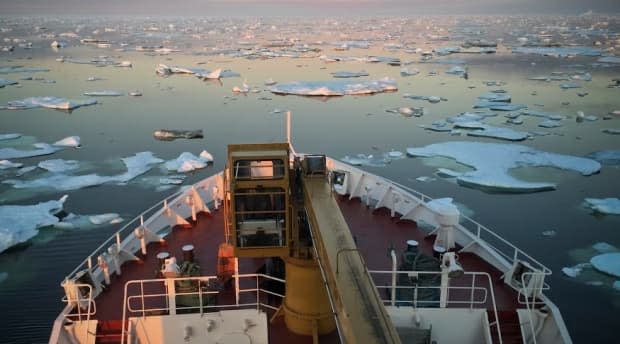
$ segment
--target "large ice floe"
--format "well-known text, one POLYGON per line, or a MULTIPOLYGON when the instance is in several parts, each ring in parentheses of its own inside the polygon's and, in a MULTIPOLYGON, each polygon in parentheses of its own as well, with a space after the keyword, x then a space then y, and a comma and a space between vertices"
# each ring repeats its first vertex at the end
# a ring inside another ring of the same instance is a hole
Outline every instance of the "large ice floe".
POLYGON ((29 150, 20 150, 12 147, 0 148, 0 159, 10 159, 23 158, 46 155, 52 154, 60 150, 64 149, 68 147, 72 147, 76 148, 80 147, 80 138, 77 136, 71 136, 58 141, 53 144, 43 143, 36 143, 32 145, 36 148, 35 149, 29 150))
POLYGON ((269 88, 269 91, 275 94, 286 94, 308 96, 333 96, 356 95, 370 94, 393 91, 397 91, 397 84, 395 80, 386 77, 378 80, 358 81, 343 80, 323 81, 298 81, 286 83, 280 83, 269 88))
POLYGON ((152 152, 140 152, 131 157, 121 158, 127 169, 126 172, 110 176, 101 176, 97 174, 75 175, 71 175, 64 173, 60 173, 49 176, 31 180, 22 180, 12 179, 4 180, 3 183, 10 184, 15 188, 22 189, 33 189, 74 190, 99 185, 106 183, 126 183, 139 176, 147 172, 156 164, 163 162, 163 160, 155 157, 152 152))
POLYGON ((67 198, 67 194, 58 200, 53 200, 39 203, 35 205, 6 205, 0 206, 0 253, 4 251, 8 248, 17 244, 25 242, 36 235, 38 232, 38 228, 53 225, 59 222, 59 218, 53 215, 58 213, 63 209, 63 205, 67 198))
POLYGON ((165 168, 171 171, 175 171, 181 173, 189 172, 198 169, 204 168, 209 164, 207 163, 213 162, 213 157, 208 151, 202 151, 199 157, 197 157, 191 153, 187 152, 181 153, 179 157, 175 159, 165 162, 165 168))
POLYGON ((587 207, 598 213, 605 214, 616 215, 620 215, 620 199, 616 198, 602 198, 604 199, 596 198, 587 198, 584 200, 587 207))
POLYGON ((8 102, 6 105, 0 106, 0 110, 19 110, 30 109, 40 107, 61 110, 73 110, 79 107, 93 105, 97 103, 97 100, 93 98, 89 98, 80 100, 71 100, 63 98, 51 96, 43 96, 41 97, 32 97, 8 102))
POLYGON ((589 285, 610 287, 620 291, 620 250, 616 247, 605 242, 599 242, 587 247, 574 249, 569 251, 570 257, 578 263, 575 265, 562 268, 562 272, 567 276, 584 282, 589 285))
POLYGON ((601 165, 596 161, 590 159, 541 151, 524 145, 473 142, 464 142, 456 141, 428 145, 420 148, 407 148, 407 154, 414 157, 432 157, 436 156, 451 158, 462 164, 472 167, 475 170, 462 173, 443 169, 449 175, 454 176, 460 185, 478 187, 488 191, 511 192, 519 192, 524 193, 556 189, 555 183, 541 182, 529 182, 518 180, 509 174, 510 169, 521 167, 541 167, 546 166, 575 171, 587 176, 599 172, 601 165))

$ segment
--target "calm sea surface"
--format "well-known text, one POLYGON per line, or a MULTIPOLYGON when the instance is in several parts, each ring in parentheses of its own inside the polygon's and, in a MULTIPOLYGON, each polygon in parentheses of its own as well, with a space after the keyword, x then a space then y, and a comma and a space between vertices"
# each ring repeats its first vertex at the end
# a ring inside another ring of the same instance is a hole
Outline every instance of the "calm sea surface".
MULTIPOLYGON (((417 61, 408 67, 421 70, 418 76, 400 77, 400 68, 381 63, 346 62, 326 63, 316 57, 302 58, 249 59, 223 56, 197 56, 187 51, 165 55, 148 56, 133 49, 118 51, 75 44, 54 52, 47 43, 39 48, 0 53, 0 66, 15 65, 50 68, 49 72, 4 74, 0 77, 19 81, 25 74, 55 81, 23 80, 20 87, 8 86, 0 90, 0 104, 32 96, 57 96, 80 100, 83 92, 99 90, 141 91, 144 96, 98 97, 99 105, 80 108, 70 113, 45 109, 14 111, 0 110, 0 133, 18 133, 35 138, 22 138, 20 142, 53 142, 71 135, 81 136, 82 148, 63 150, 50 156, 14 160, 29 166, 51 158, 79 160, 85 168, 103 175, 122 172, 119 159, 146 150, 167 161, 186 151, 197 155, 205 149, 216 157, 213 166, 188 174, 186 185, 222 170, 225 162, 227 143, 283 141, 284 137, 284 113, 273 113, 274 108, 293 111, 293 141, 297 152, 324 153, 335 158, 359 153, 379 155, 392 149, 404 152, 406 148, 448 141, 505 142, 500 140, 475 138, 426 131, 418 126, 470 110, 478 95, 501 87, 512 95, 513 103, 523 103, 532 108, 571 116, 556 129, 537 128, 540 119, 525 116, 523 125, 511 127, 523 131, 547 131, 553 134, 534 138, 520 143, 546 151, 581 156, 594 151, 620 148, 620 136, 601 133, 601 128, 620 128, 620 118, 601 120, 609 111, 620 110, 620 89, 606 87, 612 79, 620 77, 620 67, 591 68, 595 58, 564 59, 512 54, 504 49, 493 55, 452 55, 467 61, 469 80, 444 73, 451 65, 418 62, 419 56, 401 51, 385 51, 379 43, 372 48, 335 52, 324 46, 325 54, 355 56, 380 55, 400 57, 404 61, 417 61), (267 91, 263 81, 271 77, 278 82, 320 80, 332 80, 332 71, 368 71, 366 79, 395 78, 399 91, 369 96, 348 96, 329 99, 274 95, 267 91), (192 76, 174 75, 164 79, 154 73, 158 64, 230 69, 242 76, 222 79, 221 83, 204 82, 192 76), (581 89, 562 90, 556 82, 533 82, 526 77, 573 70, 576 63, 592 74, 592 82, 583 82, 581 89), (101 55, 132 61, 133 68, 100 67, 55 61, 60 55, 86 59, 101 55), (153 139, 152 132, 158 129, 203 129, 204 139, 164 142, 153 139), (385 110, 403 106, 425 106, 429 112, 422 117, 404 117, 385 110), (441 96, 448 99, 437 104, 403 98, 404 93, 441 96), (236 96, 231 90, 246 80, 249 86, 257 86, 262 92, 236 96), (600 117, 598 121, 578 123, 574 120, 577 110, 600 117), (489 87, 482 83, 491 79, 507 83, 503 86, 489 87), (103 79, 91 82, 85 80, 92 75, 103 79), (576 92, 589 92, 584 98, 576 92)), ((549 296, 561 310, 574 342, 615 343, 620 309, 620 291, 612 289, 609 278, 595 276, 593 281, 604 281, 603 285, 592 285, 581 279, 568 278, 559 270, 582 262, 572 252, 602 241, 620 247, 620 216, 594 216, 581 205, 585 197, 620 197, 620 168, 604 165, 600 173, 589 177, 549 168, 515 170, 513 174, 526 180, 556 182, 556 191, 525 194, 484 193, 438 177, 432 182, 415 181, 419 176, 434 176, 432 162, 407 157, 382 167, 362 167, 434 197, 451 197, 473 211, 473 218, 498 233, 552 269, 549 296), (554 237, 542 236, 542 231, 555 230, 554 237)), ((27 243, 0 254, 0 271, 9 274, 0 284, 0 343, 46 343, 53 321, 62 308, 60 280, 119 227, 105 226, 87 230, 41 229, 40 234, 27 243)), ((69 195, 64 211, 79 214, 117 213, 128 220, 177 189, 158 191, 139 177, 126 185, 104 185, 68 192, 17 190, 6 184, 0 184, 0 204, 33 204, 69 195)), ((486 122, 503 126, 505 121, 502 113, 486 122)), ((12 171, 0 171, 0 180, 16 177, 12 171)), ((145 176, 162 175, 157 166, 145 176)), ((9 141, 0 143, 0 148, 14 145, 9 141)))

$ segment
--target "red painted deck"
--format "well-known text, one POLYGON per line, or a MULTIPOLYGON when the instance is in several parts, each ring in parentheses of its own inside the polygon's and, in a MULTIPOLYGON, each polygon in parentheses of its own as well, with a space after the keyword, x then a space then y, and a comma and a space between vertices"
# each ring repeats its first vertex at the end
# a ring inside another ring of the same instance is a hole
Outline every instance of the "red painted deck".
MULTIPOLYGON (((166 244, 152 243, 147 246, 148 253, 141 262, 128 262, 122 266, 122 276, 113 276, 111 285, 96 299, 97 311, 95 318, 111 322, 122 319, 124 286, 127 281, 132 280, 157 278, 158 263, 156 257, 159 252, 165 251, 176 257, 181 262, 183 257, 181 247, 191 243, 195 248, 195 256, 200 266, 202 275, 216 275, 218 245, 224 241, 223 225, 224 221, 224 213, 221 209, 210 214, 200 214, 195 224, 190 228, 176 227, 166 239, 166 244)), ((401 221, 390 217, 389 210, 384 209, 374 210, 370 209, 358 199, 350 200, 346 197, 338 197, 340 206, 369 270, 390 270, 392 265, 388 249, 394 247, 399 257, 406 248, 406 241, 412 239, 419 241, 421 251, 431 256, 434 237, 429 237, 411 221, 401 221)), ((459 254, 459 260, 465 271, 482 271, 490 274, 494 283, 495 296, 499 311, 513 313, 518 306, 516 292, 501 282, 501 273, 485 262, 469 253, 459 254)), ((295 335, 287 330, 282 317, 278 317, 270 326, 270 343, 311 343, 312 337, 295 335)), ((254 273, 262 267, 263 263, 262 259, 239 259, 239 268, 241 273, 254 273)), ((322 343, 338 342, 338 334, 334 332, 329 335, 320 337, 322 343)), ((453 280, 455 284, 470 286, 472 281, 465 276, 458 280, 453 280)), ((488 285, 482 281, 477 281, 477 285, 488 285)), ((490 309, 490 295, 486 306, 490 309)), ((267 316, 271 317, 274 311, 269 311, 267 316)), ((495 320, 489 315, 490 321, 495 320)))

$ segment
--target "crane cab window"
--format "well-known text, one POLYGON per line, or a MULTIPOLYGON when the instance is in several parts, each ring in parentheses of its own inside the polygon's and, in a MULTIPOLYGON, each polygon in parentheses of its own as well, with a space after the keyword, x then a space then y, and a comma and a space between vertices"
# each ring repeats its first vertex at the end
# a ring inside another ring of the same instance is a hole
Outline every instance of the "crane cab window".
POLYGON ((237 232, 237 243, 241 247, 284 246, 286 222, 285 217, 286 213, 285 192, 284 188, 272 187, 258 187, 256 188, 241 188, 235 190, 235 217, 237 232))
POLYGON ((283 160, 279 159, 265 159, 263 160, 236 160, 234 167, 234 178, 238 180, 259 180, 280 179, 284 177, 285 167, 283 160))

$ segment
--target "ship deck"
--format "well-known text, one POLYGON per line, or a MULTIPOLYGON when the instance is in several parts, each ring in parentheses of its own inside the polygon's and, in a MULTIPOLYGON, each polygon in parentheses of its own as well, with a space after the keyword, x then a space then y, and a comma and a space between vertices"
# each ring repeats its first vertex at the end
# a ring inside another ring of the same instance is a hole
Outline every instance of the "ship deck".
MULTIPOLYGON (((165 243, 152 243, 147 246, 147 254, 139 261, 131 261, 122 265, 122 276, 112 276, 112 282, 96 299, 96 318, 102 324, 114 327, 113 323, 121 323, 123 316, 124 283, 135 280, 158 278, 157 273, 159 265, 156 255, 161 252, 167 252, 180 260, 183 256, 182 247, 191 243, 195 248, 195 258, 200 266, 201 275, 216 275, 218 247, 224 240, 224 213, 222 209, 209 213, 200 213, 191 226, 176 226, 166 238, 165 243)), ((362 254, 368 270, 391 270, 392 263, 389 251, 393 247, 399 255, 406 249, 406 241, 413 239, 418 241, 420 251, 431 256, 434 237, 429 235, 412 221, 391 218, 389 210, 369 208, 358 199, 352 199, 342 196, 337 196, 337 201, 348 224, 358 247, 362 254)), ((502 281, 501 272, 471 253, 459 253, 459 262, 465 271, 487 272, 491 277, 498 314, 513 313, 520 307, 517 301, 517 293, 502 281)), ((312 337, 296 335, 286 328, 283 317, 275 317, 269 328, 269 343, 312 343, 312 337)), ((264 259, 239 258, 239 273, 255 273, 264 270, 264 259)), ((320 342, 330 343, 339 341, 335 330, 333 333, 320 337, 320 342)), ((472 286, 471 279, 454 280, 452 285, 472 286)), ((489 296, 484 306, 491 312, 493 307, 489 296)), ((486 282, 478 279, 475 285, 488 286, 486 282)), ((376 285, 384 285, 380 278, 374 281, 376 285)), ((267 310, 268 318, 273 315, 275 311, 267 310)), ((495 320, 489 311, 489 321, 495 320)), ((460 296, 456 293, 450 298, 460 296)), ((449 303, 447 307, 456 307, 449 303)), ((229 290, 230 295, 235 294, 229 290)))

